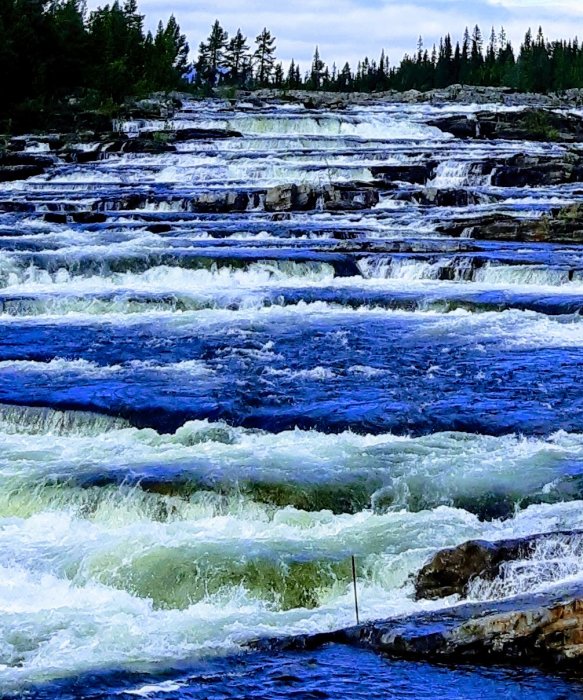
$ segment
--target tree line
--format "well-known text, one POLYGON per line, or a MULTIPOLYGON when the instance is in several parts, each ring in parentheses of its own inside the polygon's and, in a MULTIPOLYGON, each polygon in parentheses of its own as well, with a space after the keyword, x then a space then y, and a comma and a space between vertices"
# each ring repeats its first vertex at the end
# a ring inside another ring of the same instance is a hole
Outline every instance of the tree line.
POLYGON ((189 46, 173 15, 166 24, 160 22, 155 33, 144 31, 144 15, 139 14, 136 0, 117 0, 90 13, 86 12, 83 0, 0 0, 0 70, 3 93, 0 110, 5 112, 17 105, 29 102, 40 110, 69 96, 93 96, 98 103, 108 99, 117 102, 130 95, 172 89, 181 85, 189 63, 189 46))
POLYGON ((32 110, 50 110, 52 105, 77 98, 99 105, 109 102, 116 105, 126 97, 176 89, 190 89, 201 94, 211 94, 216 87, 253 89, 263 87, 338 91, 425 90, 457 84, 505 86, 521 91, 547 92, 583 86, 583 47, 578 40, 548 42, 540 28, 535 36, 529 29, 517 51, 503 29, 491 32, 485 41, 479 26, 466 30, 461 40, 454 43, 449 33, 429 49, 419 40, 416 51, 392 66, 384 50, 378 59, 363 58, 357 65, 328 66, 316 46, 310 67, 303 72, 295 59, 285 66, 276 58, 276 39, 266 27, 251 41, 239 29, 232 36, 216 21, 191 62, 187 40, 172 15, 166 24, 159 22, 156 32, 144 31, 144 16, 139 13, 136 0, 116 0, 91 12, 86 12, 84 0, 0 0, 0 73, 3 77, 3 94, 0 103, 0 114, 11 114, 19 105, 26 104, 32 110))
POLYGON ((326 64, 316 46, 310 68, 303 73, 293 58, 286 71, 276 59, 275 37, 266 29, 256 37, 254 51, 239 29, 232 39, 216 20, 208 39, 201 43, 195 65, 195 82, 201 87, 228 85, 249 89, 264 87, 334 91, 359 91, 370 92, 394 89, 400 91, 415 89, 423 91, 458 84, 498 87, 504 86, 524 92, 548 92, 583 87, 583 45, 576 39, 568 41, 546 41, 541 27, 535 36, 528 30, 517 52, 502 27, 498 33, 493 27, 486 42, 478 25, 471 32, 466 28, 462 40, 454 43, 449 33, 430 48, 425 47, 420 36, 415 53, 405 55, 398 65, 392 66, 384 49, 378 60, 365 57, 353 68, 347 61, 340 67, 326 64))

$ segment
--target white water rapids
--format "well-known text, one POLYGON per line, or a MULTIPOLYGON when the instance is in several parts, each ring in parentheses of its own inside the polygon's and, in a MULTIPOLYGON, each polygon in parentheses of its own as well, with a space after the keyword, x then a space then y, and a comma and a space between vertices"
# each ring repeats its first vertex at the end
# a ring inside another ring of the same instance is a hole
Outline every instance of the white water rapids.
MULTIPOLYGON (((350 556, 358 560, 360 607, 365 620, 459 604, 459 599, 414 602, 412 578, 434 551, 475 538, 492 540, 583 528, 581 408, 573 396, 583 352, 583 253, 577 245, 563 248, 485 244, 440 235, 436 225, 455 216, 454 207, 432 208, 395 194, 437 188, 479 191, 484 201, 468 210, 474 216, 498 211, 528 218, 579 195, 559 186, 520 191, 492 188, 483 163, 524 152, 562 156, 562 145, 459 141, 425 122, 447 110, 428 106, 374 106, 325 115, 290 106, 238 111, 223 103, 191 103, 170 122, 126 122, 120 127, 131 135, 186 128, 235 130, 241 137, 181 140, 170 154, 114 154, 86 164, 57 162, 46 174, 0 187, 0 693, 19 693, 41 683, 109 669, 146 673, 240 650, 251 639, 335 629, 353 623, 350 556), (427 166, 426 182, 390 181, 375 208, 337 211, 323 207, 274 215, 266 210, 264 192, 251 211, 205 213, 193 209, 194 195, 283 184, 379 183, 374 167, 427 166), (78 213, 102 216, 75 220, 78 213)), ((528 561, 511 564, 501 580, 474 583, 469 598, 490 601, 583 579, 582 538, 557 538, 528 561)), ((77 146, 81 153, 98 147, 94 142, 77 146)), ((41 140, 27 150, 47 152, 41 140)))

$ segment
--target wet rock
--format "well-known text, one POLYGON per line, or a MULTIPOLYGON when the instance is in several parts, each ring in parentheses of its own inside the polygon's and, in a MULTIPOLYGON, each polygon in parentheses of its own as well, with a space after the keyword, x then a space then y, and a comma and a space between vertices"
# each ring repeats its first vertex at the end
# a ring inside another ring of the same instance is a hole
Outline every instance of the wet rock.
POLYGON ((235 192, 208 192, 198 195, 192 199, 192 205, 191 210, 206 213, 216 213, 243 212, 251 207, 259 205, 260 201, 259 195, 255 193, 235 192))
POLYGON ((45 169, 41 167, 33 165, 17 165, 13 166, 0 166, 0 182, 5 182, 22 180, 45 173, 45 169))
POLYGON ((439 188, 432 187, 421 190, 402 191, 395 194, 394 198, 398 201, 407 201, 422 205, 442 207, 465 207, 491 201, 491 196, 487 196, 483 194, 466 189, 448 188, 439 188))
POLYGON ((52 212, 48 212, 42 215, 43 221, 48 223, 61 224, 66 224, 68 221, 68 217, 66 213, 52 212))
POLYGON ((507 562, 529 558, 537 545, 560 537, 566 540, 582 540, 583 531, 569 531, 565 532, 538 534, 523 538, 493 542, 479 540, 467 542, 457 547, 441 550, 422 568, 415 580, 415 594, 417 599, 433 599, 456 595, 466 596, 471 581, 476 578, 492 580, 500 575, 502 565, 507 562))
POLYGON ((270 212, 303 211, 313 210, 319 207, 326 210, 335 211, 344 211, 368 209, 379 203, 379 194, 372 186, 360 186, 348 183, 319 187, 308 185, 285 185, 273 187, 268 189, 265 196, 265 209, 270 212))
POLYGON ((567 157, 560 159, 520 154, 508 159, 504 164, 492 166, 491 181, 492 186, 505 187, 548 186, 583 181, 583 161, 577 156, 567 157))
POLYGON ((578 142, 583 141, 583 118, 570 114, 563 114, 545 109, 528 109, 514 112, 481 112, 463 117, 453 115, 430 120, 428 124, 462 139, 473 138, 545 141, 578 142))
POLYGON ((242 137, 241 133, 235 130, 219 129, 186 128, 188 129, 150 131, 144 130, 140 132, 142 136, 167 142, 179 142, 193 140, 219 140, 242 137))
POLYGON ((527 596, 504 602, 469 605, 448 611, 407 619, 400 623, 374 623, 367 627, 347 631, 347 640, 398 657, 421 658, 433 661, 488 663, 488 662, 573 666, 580 668, 583 663, 583 596, 579 586, 563 593, 527 596))
POLYGON ((176 151, 175 146, 163 139, 142 137, 142 136, 125 139, 119 139, 104 146, 103 152, 108 153, 119 153, 148 154, 159 154, 176 151))
POLYGON ((2 167, 33 166, 44 169, 52 166, 55 162, 55 158, 50 155, 39 155, 31 153, 4 151, 0 153, 0 166, 2 167))
POLYGON ((89 211, 82 211, 78 212, 74 212, 70 215, 74 223, 82 224, 86 224, 103 223, 107 220, 107 216, 101 212, 89 211))
POLYGON ((370 168, 373 177, 389 182, 401 181, 413 184, 425 184, 433 177, 436 164, 434 161, 423 165, 399 166, 388 165, 378 166, 374 166, 370 168))
POLYGON ((372 187, 358 186, 356 187, 349 184, 341 184, 331 187, 325 188, 323 195, 325 209, 331 211, 353 211, 369 209, 378 204, 380 199, 378 191, 372 187))
POLYGON ((5 182, 21 180, 42 174, 55 163, 55 159, 51 156, 39 155, 30 153, 7 150, 8 151, 0 151, 0 182, 5 182))
POLYGON ((521 242, 583 243, 583 205, 570 205, 570 206, 552 209, 547 214, 535 219, 520 219, 507 215, 493 214, 480 217, 462 218, 441 224, 436 228, 439 232, 454 236, 461 236, 481 240, 497 240, 521 242))
POLYGON ((558 590, 521 596, 509 600, 468 604, 428 613, 377 621, 327 633, 302 635, 286 638, 259 640, 248 645, 255 649, 278 651, 313 649, 328 643, 348 644, 363 647, 397 658, 421 659, 434 662, 459 663, 492 663, 563 666, 579 669, 583 666, 583 584, 575 583, 558 590))

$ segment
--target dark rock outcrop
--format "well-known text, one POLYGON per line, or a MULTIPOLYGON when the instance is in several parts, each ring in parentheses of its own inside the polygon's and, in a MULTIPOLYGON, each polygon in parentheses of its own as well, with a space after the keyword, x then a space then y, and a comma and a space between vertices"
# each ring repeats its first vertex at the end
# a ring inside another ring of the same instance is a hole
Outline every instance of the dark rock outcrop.
POLYGON ((397 658, 407 658, 449 663, 492 663, 560 666, 581 669, 583 665, 583 584, 567 585, 563 590, 519 597, 503 601, 468 604, 442 610, 377 621, 331 632, 257 641, 250 644, 251 648, 272 651, 313 649, 328 643, 348 644, 367 648, 397 658))
POLYGON ((434 175, 435 162, 429 162, 422 165, 388 165, 372 166, 370 169, 373 176, 383 181, 390 182, 400 181, 415 184, 426 184, 434 175))
POLYGON ((450 188, 440 188, 430 187, 425 189, 419 190, 402 191, 397 193, 393 198, 399 201, 407 201, 429 206, 448 207, 464 207, 492 201, 491 195, 486 195, 466 189, 450 188))
POLYGON ((184 128, 186 129, 148 131, 143 129, 140 133, 144 137, 166 141, 169 142, 179 142, 193 140, 219 140, 242 137, 241 133, 237 131, 224 129, 184 128))
POLYGON ((428 124, 462 139, 473 138, 544 141, 583 142, 583 118, 572 114, 563 114, 544 109, 527 109, 522 111, 508 112, 478 112, 474 115, 465 116, 453 115, 430 120, 428 124))
POLYGON ((343 183, 323 187, 307 185, 283 185, 270 188, 266 191, 264 203, 265 210, 270 212, 303 211, 312 210, 320 206, 325 210, 336 211, 361 210, 370 208, 379 203, 379 195, 377 190, 371 186, 343 183))
POLYGON ((174 152, 176 149, 174 145, 161 138, 150 138, 142 136, 131 138, 119 139, 103 146, 102 152, 107 153, 122 153, 145 154, 159 154, 169 152, 174 152))
POLYGON ((583 181, 583 162, 579 155, 569 154, 559 159, 541 156, 532 156, 524 154, 519 154, 508 159, 503 164, 493 164, 491 171, 491 182, 492 186, 507 187, 548 186, 583 181))
POLYGON ((41 155, 23 152, 7 150, 8 151, 0 151, 0 182, 6 182, 26 179, 35 176, 42 174, 55 163, 55 159, 51 156, 41 155))
MULTIPOLYGON (((327 643, 341 643, 362 646, 398 658, 409 658, 451 663, 455 662, 490 663, 549 664, 583 668, 583 583, 577 581, 553 586, 542 592, 534 592, 504 599, 468 603, 439 610, 371 622, 327 633, 259 641, 252 644, 254 648, 283 650, 312 648, 327 643)), ((518 539, 495 542, 473 541, 437 553, 418 575, 416 585, 417 597, 432 598, 465 593, 472 578, 492 579, 501 575, 501 567, 507 561, 529 559, 539 545, 558 543, 578 549, 583 541, 583 530, 540 534, 518 539)))
POLYGON ((493 214, 480 217, 461 218, 441 224, 436 228, 439 232, 454 236, 461 236, 481 240, 497 240, 519 242, 583 243, 583 205, 571 205, 566 207, 552 209, 547 214, 535 219, 520 219, 507 215, 493 214))
POLYGON ((27 178, 43 174, 46 170, 41 167, 33 165, 17 165, 13 166, 0 166, 0 182, 7 182, 27 179, 27 178))
POLYGON ((420 658, 440 662, 509 663, 583 667, 583 592, 580 585, 564 592, 526 596, 496 603, 478 603, 430 614, 408 618, 401 622, 392 621, 377 623, 345 631, 347 641, 365 646, 397 657, 420 658))
POLYGON ((432 599, 446 597, 455 594, 465 596, 471 581, 475 578, 492 580, 498 576, 504 563, 512 560, 527 559, 531 556, 537 545, 559 538, 581 541, 583 537, 583 531, 564 532, 539 534, 517 539, 492 542, 479 540, 467 542, 457 547, 441 550, 421 569, 415 581, 415 591, 417 599, 432 599))

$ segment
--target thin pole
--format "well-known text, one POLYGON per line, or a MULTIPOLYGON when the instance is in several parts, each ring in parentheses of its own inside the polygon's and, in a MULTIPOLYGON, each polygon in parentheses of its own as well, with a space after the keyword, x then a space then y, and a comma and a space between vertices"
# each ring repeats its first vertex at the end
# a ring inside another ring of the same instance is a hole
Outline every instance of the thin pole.
POLYGON ((357 585, 356 562, 355 555, 352 555, 352 574, 353 578, 354 598, 355 606, 356 622, 358 626, 360 624, 359 615, 358 598, 357 585))

